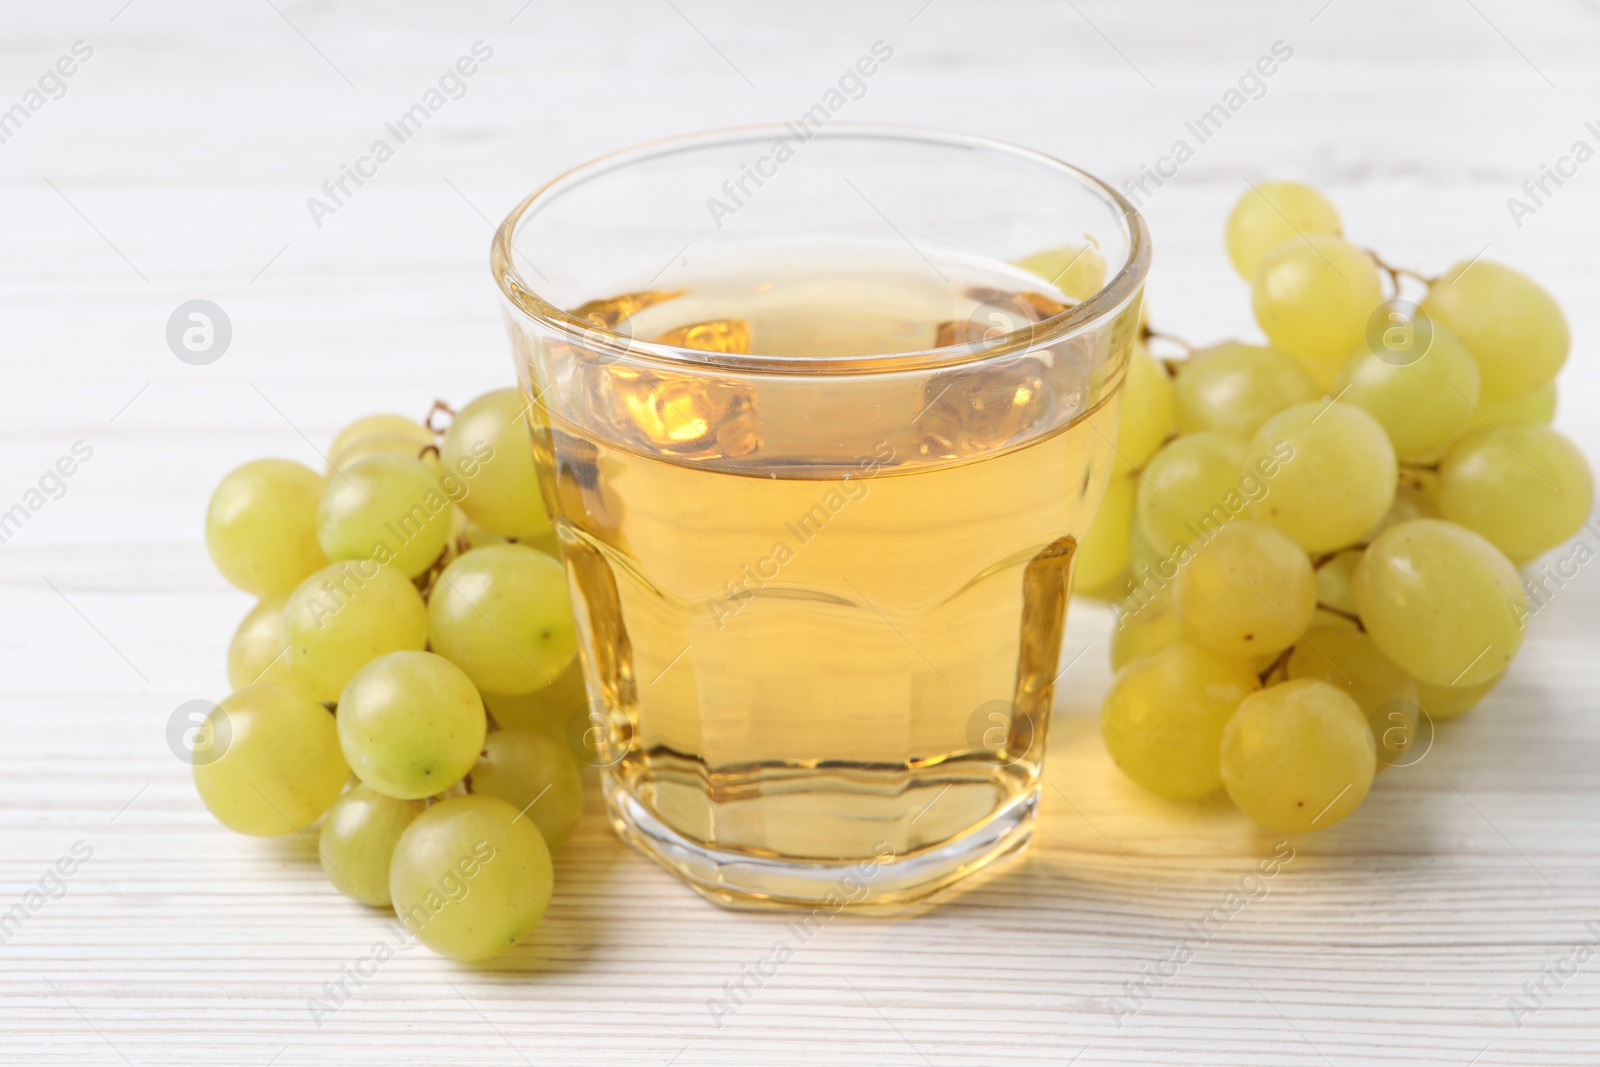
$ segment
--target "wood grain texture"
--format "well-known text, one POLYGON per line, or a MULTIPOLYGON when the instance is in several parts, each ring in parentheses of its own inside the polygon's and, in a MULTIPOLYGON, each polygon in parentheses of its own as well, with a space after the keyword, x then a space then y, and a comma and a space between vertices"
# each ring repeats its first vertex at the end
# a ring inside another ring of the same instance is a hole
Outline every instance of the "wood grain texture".
POLYGON ((510 379, 485 259, 491 222, 538 182, 604 150, 677 131, 798 115, 877 39, 896 51, 849 117, 967 129, 1044 148, 1119 181, 1155 160, 1278 39, 1294 57, 1146 206, 1158 252, 1150 293, 1157 323, 1200 340, 1251 331, 1246 295, 1221 253, 1220 220, 1249 177, 1306 176, 1331 192, 1355 237, 1426 271, 1481 252, 1535 272, 1567 305, 1577 346, 1563 378, 1560 425, 1600 456, 1598 161, 1516 228, 1504 201, 1600 119, 1600 6, 1575 0, 1036 3, 953 0, 759 5, 700 0, 395 2, 76 0, 8 7, 0 50, 0 110, 81 39, 95 54, 0 150, 0 343, 6 378, 0 511, 80 439, 94 455, 0 550, 0 914, 14 905, 80 840, 93 856, 0 947, 0 1061, 22 1064, 846 1064, 1591 1065, 1600 1061, 1600 961, 1577 968, 1519 1026, 1506 1004, 1600 929, 1600 713, 1600 564, 1589 564, 1539 613, 1511 676, 1478 712, 1443 729, 1425 761, 1387 773, 1355 818, 1311 838, 1235 912, 1228 895, 1277 843, 1223 808, 1168 805, 1139 794, 1108 764, 1094 716, 1108 681, 1105 610, 1076 605, 1064 654, 1088 650, 1062 683, 1038 844, 1027 857, 938 912, 904 922, 834 919, 730 1015, 707 1006, 786 936, 781 918, 717 911, 611 838, 596 808, 558 859, 557 896, 537 936, 493 969, 463 968, 414 948, 369 967, 388 926, 327 887, 305 840, 257 841, 226 834, 206 815, 162 734, 174 706, 222 693, 224 644, 249 603, 211 571, 200 537, 204 501, 219 476, 246 458, 277 453, 307 461, 349 416, 463 398, 510 379), (314 226, 304 203, 479 39, 495 53, 454 100, 337 214, 314 226), (195 296, 217 301, 233 319, 233 347, 213 366, 181 365, 164 346, 166 316, 195 296), (320 1026, 307 1003, 351 970, 368 971, 320 1026), (1168 973, 1136 1013, 1119 1019, 1115 1003, 1148 970, 1168 973))

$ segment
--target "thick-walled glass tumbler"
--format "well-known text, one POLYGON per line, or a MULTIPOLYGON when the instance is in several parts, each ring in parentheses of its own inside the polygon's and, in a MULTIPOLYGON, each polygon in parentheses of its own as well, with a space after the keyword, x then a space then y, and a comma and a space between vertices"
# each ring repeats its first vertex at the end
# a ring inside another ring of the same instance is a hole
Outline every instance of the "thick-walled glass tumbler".
POLYGON ((586 733, 618 833, 716 902, 734 905, 906 909, 1026 844, 1032 830, 1075 548, 1088 529, 1113 466, 1120 395, 1151 252, 1142 220, 1114 190, 1079 170, 1037 153, 962 135, 810 123, 693 135, 607 156, 559 177, 519 204, 498 231, 492 252, 541 475, 574 595, 592 727, 586 733))

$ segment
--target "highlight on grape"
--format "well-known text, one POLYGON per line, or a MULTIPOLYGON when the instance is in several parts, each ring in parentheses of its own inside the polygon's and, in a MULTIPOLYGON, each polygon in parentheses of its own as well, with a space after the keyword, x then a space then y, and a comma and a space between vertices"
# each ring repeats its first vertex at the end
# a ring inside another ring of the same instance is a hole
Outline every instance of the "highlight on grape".
POLYGON ((1228 258, 1251 287, 1251 306, 1266 343, 1229 340, 1201 348, 1146 326, 1127 367, 1117 461, 1099 514, 1079 550, 1078 592, 1117 605, 1110 657, 1116 677, 1102 709, 1102 733, 1113 762, 1139 786, 1171 800, 1194 800, 1221 790, 1254 822, 1280 833, 1307 832, 1333 826, 1357 809, 1383 768, 1416 763, 1433 744, 1435 723, 1469 712, 1501 681, 1521 645, 1527 620, 1595 552, 1581 541, 1547 564, 1537 561, 1590 523, 1595 488, 1588 462, 1572 442, 1550 426, 1556 407, 1556 378, 1571 349, 1566 319, 1548 291, 1511 267, 1474 257, 1433 276, 1393 265, 1347 237, 1335 206, 1316 189, 1290 181, 1252 184, 1223 227, 1228 258), (1268 491, 1219 509, 1214 498, 1278 448, 1288 449, 1268 491), (1149 349, 1159 343, 1179 346, 1183 356, 1157 360, 1149 349))

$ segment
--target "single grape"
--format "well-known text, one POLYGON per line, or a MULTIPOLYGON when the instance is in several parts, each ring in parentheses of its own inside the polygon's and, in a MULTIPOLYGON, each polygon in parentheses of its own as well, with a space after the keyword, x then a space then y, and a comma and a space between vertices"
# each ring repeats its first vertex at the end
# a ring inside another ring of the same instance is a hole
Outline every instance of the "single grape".
POLYGON ((1363 543, 1369 543, 1386 530, 1402 522, 1417 518, 1439 518, 1440 514, 1435 495, 1437 476, 1435 472, 1415 467, 1406 467, 1397 485, 1394 501, 1381 520, 1361 539, 1363 543))
POLYGON ((1339 236, 1343 230, 1335 207, 1316 189, 1298 182, 1280 180, 1256 183, 1241 197, 1232 210, 1225 226, 1225 246, 1234 268, 1247 282, 1254 279, 1268 254, 1289 240, 1312 234, 1339 236))
POLYGON ((426 427, 405 416, 382 414, 358 419, 340 432, 327 452, 329 476, 368 455, 393 454, 422 459, 437 471, 438 464, 436 447, 430 452, 423 451, 436 444, 436 435, 426 427))
POLYGON ((339 796, 350 774, 341 752, 334 716, 298 688, 267 683, 247 687, 226 697, 201 725, 194 751, 221 752, 220 756, 193 764, 193 774, 199 796, 219 822, 237 832, 257 836, 275 836, 293 832, 314 823, 339 796))
POLYGON ((1383 300, 1377 267, 1366 252, 1339 237, 1320 233, 1290 239, 1273 249, 1263 261, 1253 282, 1252 303, 1258 324, 1277 348, 1302 360, 1321 386, 1326 384, 1365 337, 1369 317, 1383 300))
MULTIPOLYGON (((414 443, 408 454, 416 456, 424 446, 435 443, 436 435, 425 426, 406 416, 395 414, 375 414, 358 419, 344 427, 334 439, 328 450, 329 460, 337 460, 341 453, 358 441, 368 437, 381 436, 405 438, 414 443)), ((334 462, 334 467, 342 465, 334 462)))
POLYGON ((1334 555, 1315 569, 1318 604, 1353 616, 1357 610, 1351 585, 1354 573, 1364 554, 1362 549, 1346 549, 1334 555))
POLYGON ((1450 687, 1417 683, 1418 703, 1433 720, 1445 720, 1458 717, 1475 707, 1500 683, 1504 676, 1502 672, 1485 681, 1472 685, 1450 687))
POLYGON ((428 652, 402 651, 379 656, 356 672, 341 694, 338 707, 338 735, 351 768, 363 782, 378 791, 400 799, 417 799, 437 795, 460 781, 472 767, 483 746, 488 724, 481 698, 467 676, 446 658, 428 652))
POLYGON ((1479 372, 1472 355, 1446 328, 1435 326, 1426 352, 1411 362, 1397 365, 1363 345, 1346 364, 1334 384, 1335 396, 1372 414, 1384 428, 1400 461, 1418 460, 1446 444, 1466 427, 1479 397, 1479 372))
POLYGON ((437 952, 461 961, 480 961, 502 953, 527 936, 543 916, 553 891, 553 872, 548 848, 536 825, 506 801, 488 795, 450 798, 429 807, 406 828, 396 847, 390 873, 391 898, 398 917, 421 942, 437 952))
POLYGON ((1292 407, 1266 421, 1251 441, 1245 467, 1262 471, 1266 487, 1265 495, 1250 504, 1245 516, 1283 529, 1308 552, 1321 553, 1352 545, 1386 513, 1394 499, 1398 469, 1394 451, 1381 425, 1370 414, 1354 406, 1318 401, 1292 407))
POLYGON ((1081 302, 1096 294, 1105 284, 1106 263, 1103 257, 1093 247, 1068 245, 1039 252, 1017 261, 1016 265, 1042 278, 1066 295, 1081 302))
POLYGON ((1433 519, 1415 519, 1390 528, 1372 542, 1354 575, 1353 590, 1366 631, 1391 660, 1422 682, 1438 686, 1471 686, 1502 673, 1521 644, 1526 601, 1518 574, 1509 561, 1486 539, 1454 523, 1433 519))
POLYGON ((1306 553, 1282 532, 1258 522, 1238 521, 1222 528, 1178 573, 1173 593, 1185 628, 1195 642, 1221 654, 1243 658, 1274 654, 1292 645, 1308 625, 1316 605, 1316 580, 1306 553))
POLYGON ((509 694, 527 692, 550 684, 576 656, 577 639, 564 568, 549 556, 518 544, 503 544, 471 550, 453 560, 438 577, 428 608, 430 647, 460 667, 478 688, 509 694))
POLYGON ((1582 453, 1569 439, 1546 425, 1487 428, 1470 433, 1452 445, 1440 466, 1436 496, 1442 517, 1482 534, 1516 564, 1527 563, 1576 532, 1586 520, 1594 501, 1594 478, 1582 453))
POLYGON ((1260 686, 1257 676, 1247 663, 1180 640, 1133 662, 1120 671, 1102 709, 1102 730, 1108 750, 1121 770, 1142 787, 1168 799, 1197 799, 1215 790, 1221 783, 1219 747, 1224 727, 1241 701, 1260 686))
POLYGON ((1073 560, 1073 582, 1075 590, 1090 593, 1108 586, 1127 569, 1129 556, 1129 535, 1133 516, 1136 476, 1129 473, 1111 475, 1092 524, 1076 550, 1073 560))
POLYGON ((488 734, 481 755, 469 774, 472 793, 498 797, 512 804, 538 827, 552 853, 567 841, 580 818, 583 805, 583 786, 578 764, 563 742, 537 731, 501 730, 488 734))
POLYGON ((421 650, 427 642, 427 609, 415 587, 401 575, 370 560, 336 562, 313 575, 292 592, 283 612, 283 632, 288 648, 285 658, 293 677, 319 701, 336 701, 347 682, 361 667, 382 654, 403 650, 421 650))
POLYGON ((1259 690, 1244 699, 1224 730, 1220 753, 1221 776, 1229 796, 1241 811, 1263 827, 1283 833, 1297 833, 1326 828, 1349 816, 1367 794, 1376 770, 1375 744, 1362 710, 1345 692, 1318 679, 1302 678, 1259 690))
POLYGON ((308 575, 329 562, 316 537, 316 512, 327 483, 321 475, 294 461, 264 458, 247 463, 225 476, 210 500, 206 520, 206 544, 217 569, 232 584, 259 597, 288 592, 308 575))
POLYGON ((1307 370, 1293 358, 1271 347, 1225 342, 1199 352, 1179 365, 1174 390, 1175 421, 1178 433, 1187 434, 1203 431, 1220 431, 1248 438, 1269 418, 1288 407, 1315 399, 1321 391, 1307 370))
POLYGON ((1484 398, 1509 399, 1533 392, 1553 380, 1567 358, 1570 342, 1566 320, 1554 298, 1533 280, 1511 268, 1481 259, 1459 263, 1433 284, 1420 309, 1457 335, 1478 361, 1484 398))
POLYGON ((1135 660, 1152 654, 1184 638, 1185 630, 1169 585, 1146 602, 1126 607, 1118 613, 1117 622, 1111 638, 1111 664, 1113 671, 1118 671, 1135 660))
POLYGON ((579 709, 586 708, 588 700, 580 662, 577 657, 547 686, 522 694, 498 694, 486 691, 479 692, 487 709, 499 726, 506 729, 535 730, 565 741, 570 722, 579 709))
POLYGON ((1365 633, 1352 628, 1311 628, 1294 647, 1287 666, 1289 679, 1314 678, 1340 689, 1357 703, 1373 731, 1380 768, 1398 762, 1417 737, 1418 688, 1414 679, 1392 662, 1365 633))
POLYGON ((451 493, 461 507, 475 523, 508 537, 529 538, 544 534, 551 528, 535 472, 528 415, 520 393, 513 388, 487 393, 473 400, 456 415, 441 442, 441 457, 447 485, 457 478, 465 493, 451 493))
POLYGON ((239 624, 228 646, 226 665, 230 689, 237 691, 255 683, 267 681, 289 683, 292 677, 288 667, 282 621, 287 594, 279 594, 262 598, 239 624))
POLYGON ((438 476, 418 459, 385 452, 356 460, 331 479, 316 512, 318 541, 329 557, 336 560, 371 559, 394 567, 409 578, 422 573, 438 558, 449 536, 453 513, 438 476))
POLYGON ((1116 445, 1117 457, 1114 463, 1114 472, 1125 472, 1139 467, 1154 454, 1169 434, 1172 425, 1173 391, 1171 378, 1140 341, 1136 341, 1131 353, 1122 395, 1121 422, 1116 445))
POLYGON ((1538 389, 1520 396, 1504 399, 1481 397, 1468 425, 1469 430, 1498 426, 1502 427, 1545 424, 1552 423, 1557 407, 1557 382, 1553 380, 1538 389))
POLYGON ((328 812, 319 835, 319 857, 324 871, 332 884, 343 894, 363 904, 381 907, 391 904, 389 881, 391 862, 395 847, 403 832, 425 807, 422 802, 392 798, 363 785, 358 785, 338 798, 328 812))
POLYGON ((1240 475, 1248 445, 1246 440, 1228 433, 1200 432, 1177 437, 1161 448, 1146 464, 1138 483, 1135 517, 1141 533, 1152 546, 1168 552, 1178 545, 1196 546, 1242 511, 1246 501, 1240 490, 1240 475))

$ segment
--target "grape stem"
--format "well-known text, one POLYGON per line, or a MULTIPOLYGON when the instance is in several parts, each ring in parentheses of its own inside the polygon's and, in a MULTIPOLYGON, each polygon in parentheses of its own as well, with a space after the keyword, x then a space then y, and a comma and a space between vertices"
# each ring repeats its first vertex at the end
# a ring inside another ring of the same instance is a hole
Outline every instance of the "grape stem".
POLYGON ((1437 280, 1414 270, 1389 264, 1374 250, 1365 248, 1366 253, 1371 257, 1377 267, 1388 275, 1392 290, 1390 299, 1397 299, 1401 293, 1401 284, 1400 280, 1402 276, 1410 277, 1420 282, 1425 286, 1431 288, 1437 280))
POLYGON ((1169 376, 1176 378, 1183 363, 1195 356, 1197 349, 1190 342, 1176 335, 1156 330, 1146 324, 1141 331, 1141 339, 1147 343, 1153 340, 1170 342, 1183 350, 1185 358, 1159 357, 1157 360, 1169 376))
POLYGON ((1364 626, 1360 618, 1357 614, 1340 609, 1319 601, 1316 607, 1327 612, 1347 619, 1355 624, 1358 630, 1365 633, 1364 626))
POLYGON ((423 421, 426 428, 436 434, 443 434, 447 426, 435 426, 435 416, 442 413, 453 419, 456 414, 456 410, 443 400, 436 399, 433 403, 423 421))
POLYGON ((1283 650, 1258 676, 1262 685, 1267 686, 1273 675, 1281 671, 1286 674, 1286 667, 1293 650, 1293 646, 1283 650))

